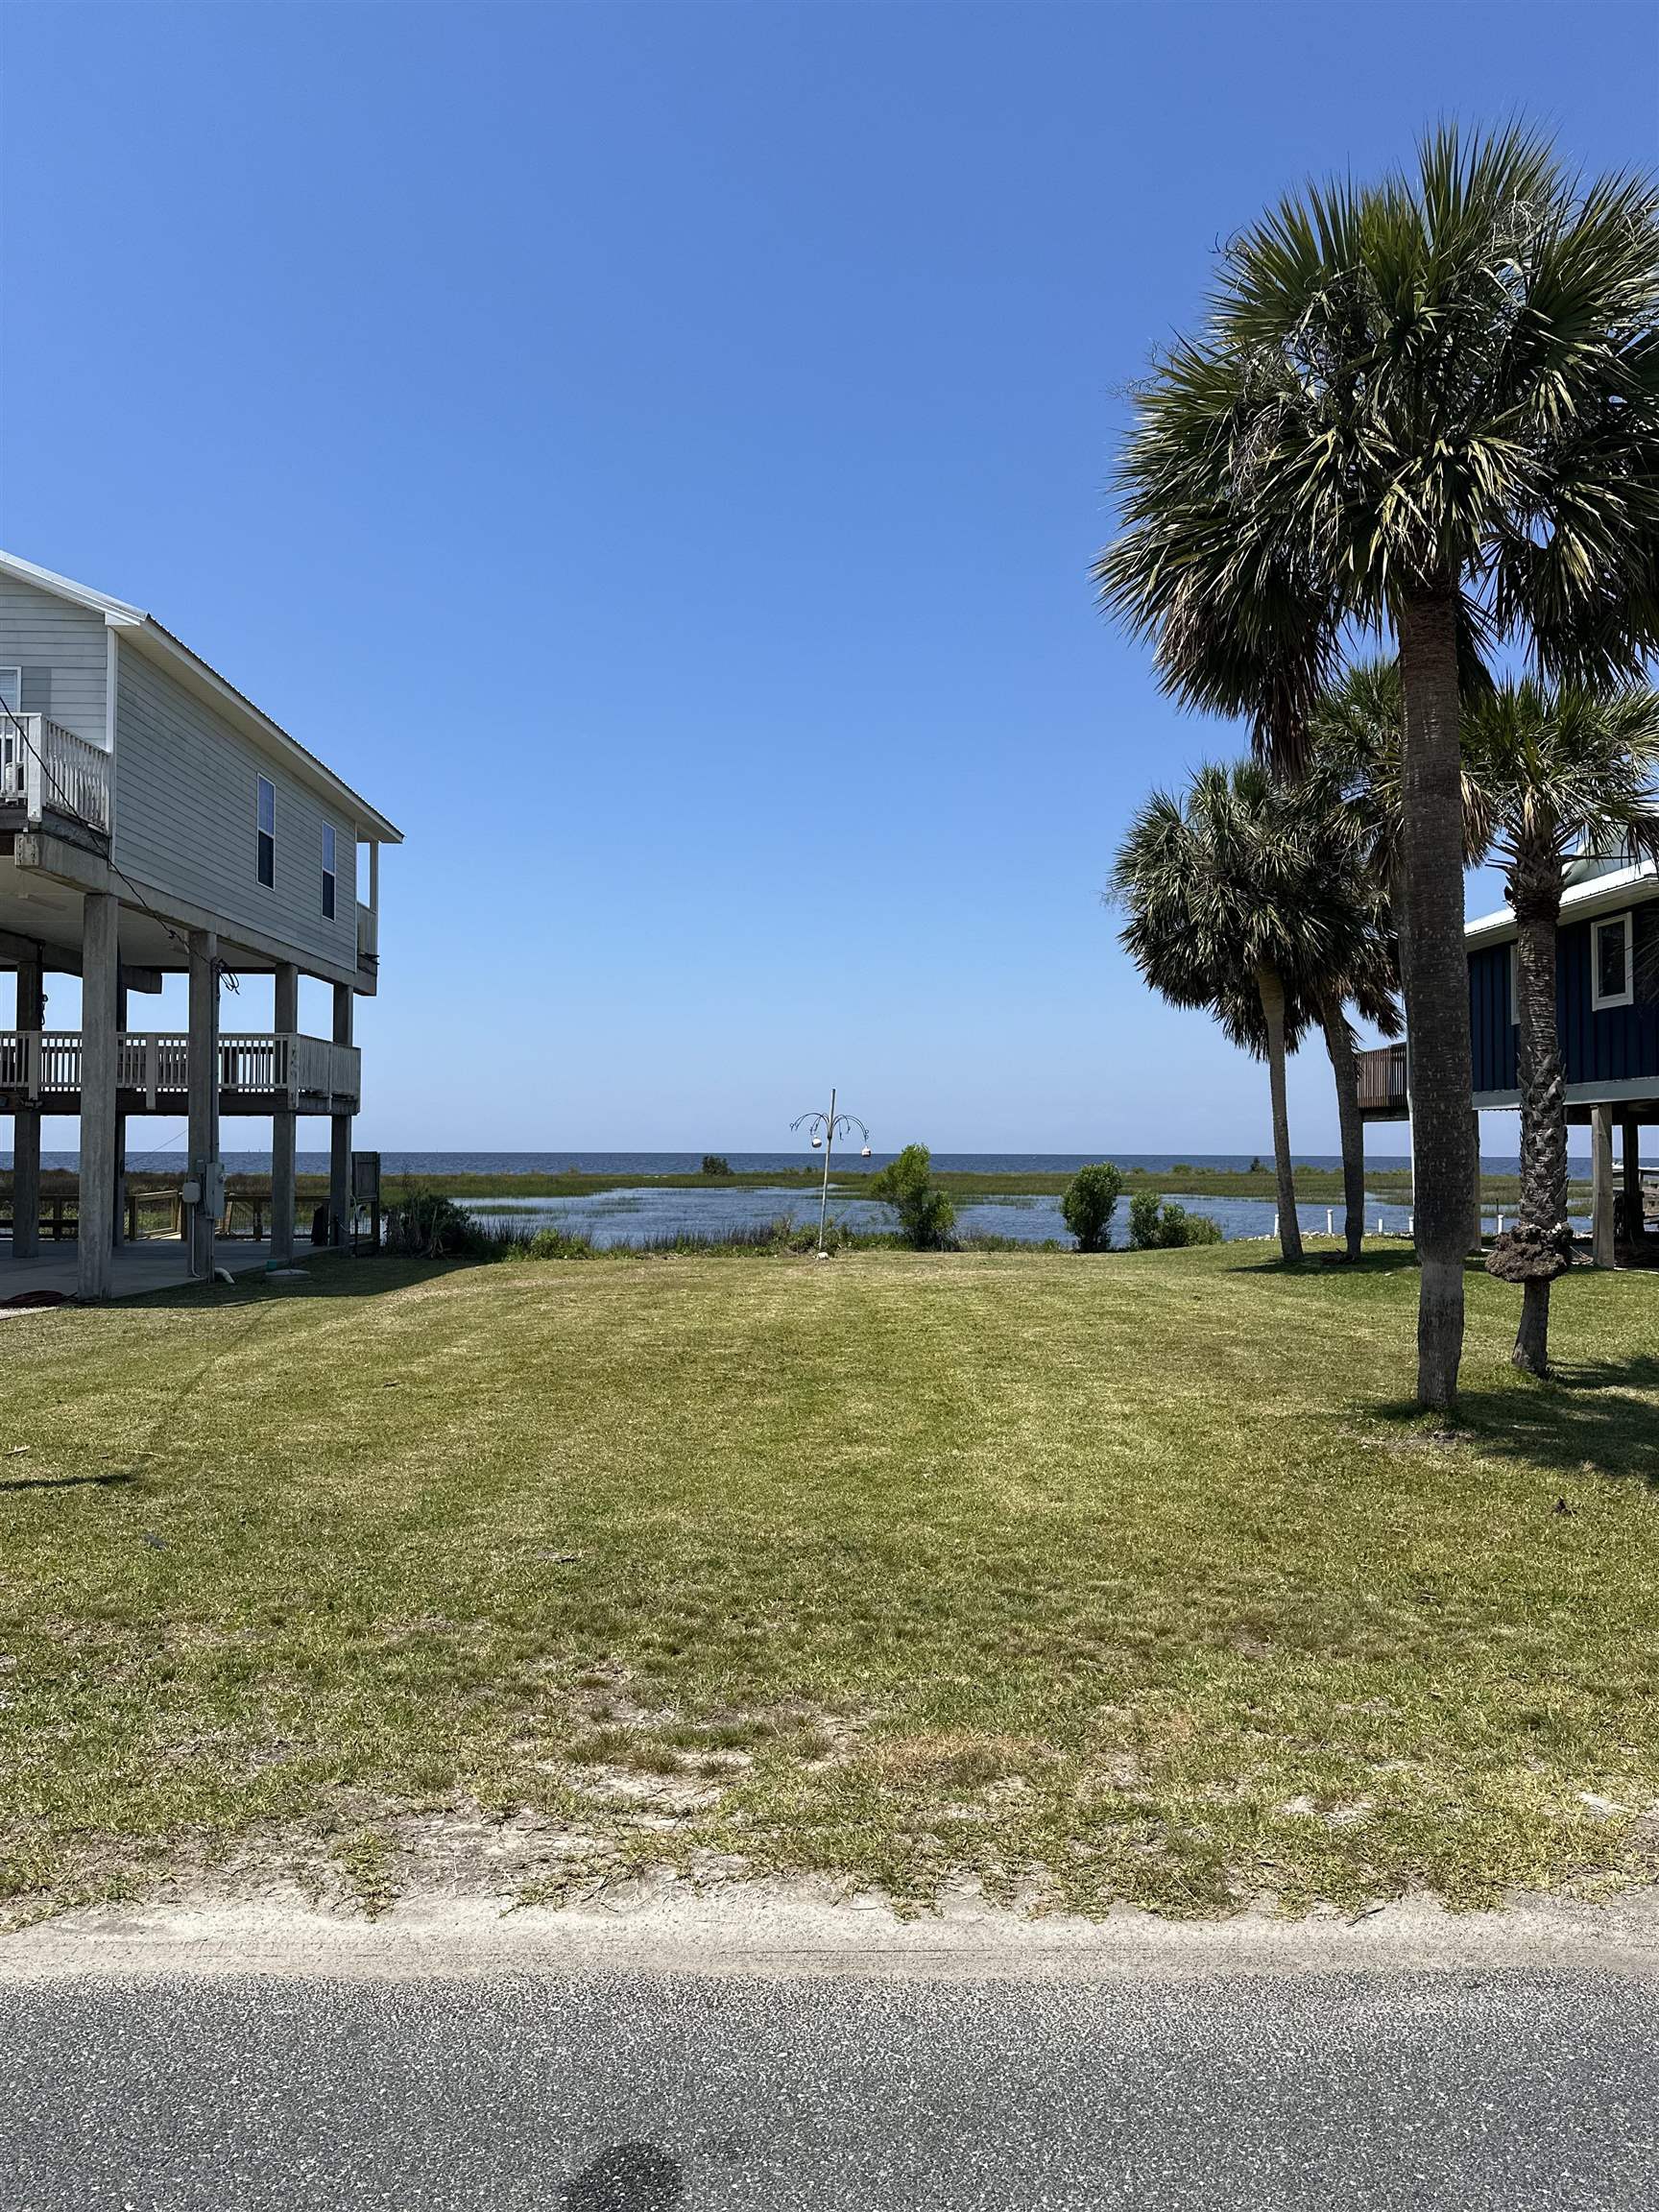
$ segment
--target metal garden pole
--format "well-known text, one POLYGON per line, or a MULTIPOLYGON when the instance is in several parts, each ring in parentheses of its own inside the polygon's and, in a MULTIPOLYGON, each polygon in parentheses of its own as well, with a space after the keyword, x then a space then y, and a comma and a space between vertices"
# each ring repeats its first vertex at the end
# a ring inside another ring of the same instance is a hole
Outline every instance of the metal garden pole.
POLYGON ((813 1112, 797 1117, 791 1124, 792 1129, 808 1128, 812 1148, 824 1147, 825 1159, 821 1186, 819 1259, 827 1258, 827 1214, 828 1192, 834 1142, 837 1135, 845 1136, 855 1125, 863 1138, 862 1156, 868 1158, 871 1152, 868 1128, 857 1116, 837 1111, 837 1090, 832 1085, 829 1113, 813 1112))

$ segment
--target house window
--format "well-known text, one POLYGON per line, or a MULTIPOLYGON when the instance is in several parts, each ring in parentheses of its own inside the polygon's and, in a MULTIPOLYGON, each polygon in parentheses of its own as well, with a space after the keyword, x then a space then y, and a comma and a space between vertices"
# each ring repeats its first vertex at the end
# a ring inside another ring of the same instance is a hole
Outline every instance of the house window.
POLYGON ((326 823, 324 827, 323 895, 323 913, 325 918, 332 920, 336 912, 336 839, 334 827, 326 823))
POLYGON ((1592 924, 1591 939, 1592 970, 1592 1004, 1594 1010, 1631 1005, 1633 1001, 1632 974, 1632 916, 1629 912, 1592 924))
POLYGON ((0 666, 0 792, 10 799, 17 796, 22 786, 21 758, 22 735, 17 718, 21 711, 21 668, 16 666, 0 666))
POLYGON ((258 882, 265 887, 275 887, 275 791, 273 783, 262 776, 256 779, 256 857, 258 882))

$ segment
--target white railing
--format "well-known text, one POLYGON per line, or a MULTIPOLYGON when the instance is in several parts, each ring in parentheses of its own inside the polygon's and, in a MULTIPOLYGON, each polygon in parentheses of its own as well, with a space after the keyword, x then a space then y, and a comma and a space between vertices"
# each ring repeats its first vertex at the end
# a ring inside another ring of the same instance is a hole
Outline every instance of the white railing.
MULTIPOLYGON (((318 1098, 354 1105, 361 1099, 359 1049, 295 1033, 222 1033, 218 1041, 220 1093, 282 1097, 291 1107, 318 1098)), ((81 1091, 84 1043, 80 1032, 61 1031, 0 1031, 0 1090, 39 1101, 81 1091)), ((117 1041, 117 1090, 142 1094, 147 1108, 154 1109, 159 1093, 176 1097, 188 1094, 188 1037, 181 1033, 120 1032, 117 1041)))
POLYGON ((32 825, 50 815, 71 818, 105 835, 109 831, 110 757, 102 749, 39 713, 14 714, 0 712, 0 804, 23 805, 32 825))
POLYGON ((356 908, 357 954, 359 962, 377 960, 378 915, 375 909, 359 902, 356 908))
POLYGON ((360 1099, 360 1048, 308 1036, 295 1036, 291 1081, 296 1091, 307 1095, 360 1099))

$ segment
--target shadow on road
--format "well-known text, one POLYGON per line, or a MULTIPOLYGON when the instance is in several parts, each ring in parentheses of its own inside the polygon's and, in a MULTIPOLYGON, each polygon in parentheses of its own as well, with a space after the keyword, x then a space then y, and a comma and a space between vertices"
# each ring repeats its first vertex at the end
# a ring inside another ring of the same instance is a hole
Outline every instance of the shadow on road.
POLYGON ((651 2144, 626 2141, 608 2150, 565 2185, 562 2200, 566 2212, 674 2212, 686 2200, 682 2169, 677 2161, 651 2144))

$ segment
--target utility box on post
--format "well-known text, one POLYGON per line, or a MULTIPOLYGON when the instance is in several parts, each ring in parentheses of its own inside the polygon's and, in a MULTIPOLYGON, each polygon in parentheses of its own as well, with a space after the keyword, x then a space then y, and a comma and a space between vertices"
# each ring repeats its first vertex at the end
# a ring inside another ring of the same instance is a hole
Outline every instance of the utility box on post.
POLYGON ((377 1252, 381 1246, 381 1155, 376 1151, 353 1152, 350 1156, 350 1194, 351 1244, 354 1252, 364 1248, 364 1240, 359 1238, 357 1225, 360 1214, 367 1212, 369 1227, 366 1242, 369 1250, 377 1252))

